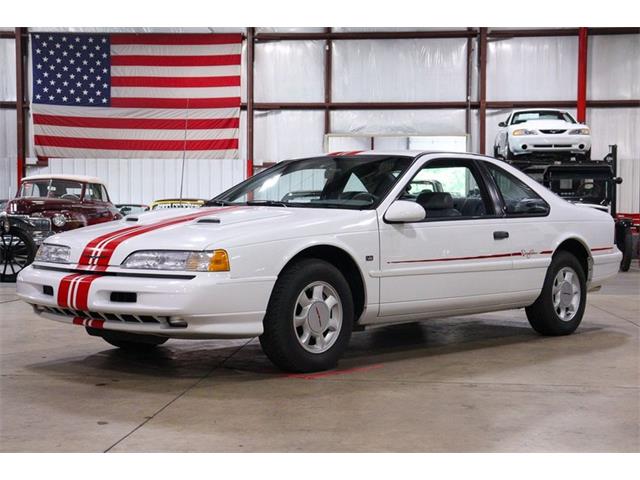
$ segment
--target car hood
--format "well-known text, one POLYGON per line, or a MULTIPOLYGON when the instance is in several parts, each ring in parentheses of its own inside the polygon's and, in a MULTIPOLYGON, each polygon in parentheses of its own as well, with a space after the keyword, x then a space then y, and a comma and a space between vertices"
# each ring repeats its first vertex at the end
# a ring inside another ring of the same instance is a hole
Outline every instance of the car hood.
POLYGON ((571 123, 561 120, 533 120, 509 126, 509 132, 517 129, 524 128, 536 130, 559 129, 574 129, 587 128, 587 125, 576 123, 578 124, 571 123))
POLYGON ((71 246, 70 262, 83 264, 96 262, 86 259, 91 255, 98 257, 105 255, 109 258, 98 260, 112 266, 120 265, 131 252, 143 250, 208 250, 218 248, 228 249, 238 246, 275 241, 296 236, 317 235, 339 231, 374 229, 375 211, 309 208, 295 208, 250 206, 231 206, 227 207, 208 207, 197 209, 169 209, 128 216, 122 220, 79 229, 50 237, 45 243, 71 246))

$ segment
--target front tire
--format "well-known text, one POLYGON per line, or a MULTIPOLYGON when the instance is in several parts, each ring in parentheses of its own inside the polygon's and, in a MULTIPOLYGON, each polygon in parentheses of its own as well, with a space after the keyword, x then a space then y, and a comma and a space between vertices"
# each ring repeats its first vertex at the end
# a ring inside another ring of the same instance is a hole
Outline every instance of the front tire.
POLYGON ((119 332, 86 327, 88 335, 100 337, 108 343, 125 351, 132 352, 147 352, 166 342, 169 338, 152 335, 136 334, 125 332, 119 332))
POLYGON ((348 283, 339 270, 330 263, 317 259, 304 259, 287 268, 279 277, 273 290, 264 321, 264 332, 260 337, 261 346, 268 358, 277 366, 283 370, 294 372, 312 372, 334 368, 347 347, 353 327, 354 317, 354 308, 352 294, 348 283))
POLYGON ((535 303, 525 309, 528 320, 534 330, 543 335, 550 336, 567 335, 573 333, 581 323, 586 304, 586 283, 585 274, 582 266, 576 257, 565 251, 559 251, 554 256, 547 272, 542 291, 535 303))
POLYGON ((37 249, 37 247, 29 235, 23 230, 12 228, 9 232, 0 234, 0 282, 15 282, 17 278, 17 274, 34 260, 37 249))

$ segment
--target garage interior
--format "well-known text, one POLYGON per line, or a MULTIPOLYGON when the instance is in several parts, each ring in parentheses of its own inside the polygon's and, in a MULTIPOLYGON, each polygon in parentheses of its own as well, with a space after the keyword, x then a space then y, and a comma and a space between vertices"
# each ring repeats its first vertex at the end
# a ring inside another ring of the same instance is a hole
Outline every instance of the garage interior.
MULTIPOLYGON (((191 341, 173 340, 150 354, 126 354, 79 330, 37 318, 29 306, 16 298, 14 284, 0 283, 0 452, 212 452, 276 451, 585 452, 637 452, 640 447, 640 266, 635 259, 630 269, 590 296, 584 320, 575 335, 547 339, 531 331, 523 310, 460 317, 354 332, 347 354, 336 370, 312 374, 285 374, 275 369, 261 351, 257 340, 191 341)), ((116 29, 134 34, 236 32, 243 33, 239 159, 224 160, 186 159, 184 185, 180 184, 181 159, 35 158, 30 113, 30 34, 51 32, 108 33, 110 29, 41 29, 21 27, 0 32, 0 200, 14 197, 20 177, 52 173, 91 175, 105 180, 114 203, 144 203, 176 196, 183 187, 186 197, 210 198, 278 161, 332 151, 451 148, 491 155, 498 125, 515 108, 560 108, 588 124, 592 132, 592 159, 603 159, 616 144, 619 176, 624 180, 617 190, 617 212, 640 214, 640 28, 546 28, 364 29, 360 28, 116 29)))

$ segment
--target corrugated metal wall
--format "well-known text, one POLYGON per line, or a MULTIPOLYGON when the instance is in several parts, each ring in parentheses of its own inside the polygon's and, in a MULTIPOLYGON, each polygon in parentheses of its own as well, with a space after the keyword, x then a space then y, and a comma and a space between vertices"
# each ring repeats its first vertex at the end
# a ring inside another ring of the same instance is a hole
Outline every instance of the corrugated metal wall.
MULTIPOLYGON (((466 101, 466 39, 414 39, 409 40, 346 40, 333 42, 333 101, 466 101)), ((577 70, 577 37, 541 37, 493 39, 489 42, 487 73, 487 100, 572 100, 576 98, 577 70)), ((324 41, 280 41, 257 43, 255 51, 255 102, 318 102, 324 99, 323 83, 324 41)), ((156 198, 176 195, 179 191, 180 161, 153 160, 129 161, 52 160, 45 171, 97 174, 107 179, 113 199, 122 202, 148 202, 156 198)), ((589 37, 588 99, 640 99, 640 34, 589 37)), ((621 211, 640 211, 640 108, 587 110, 587 120, 593 131, 593 158, 602 158, 614 142, 619 145, 620 173, 625 181, 620 190, 619 207, 621 211)), ((318 153, 323 149, 323 113, 316 111, 259 111, 255 118, 255 160, 257 164, 318 153)), ((351 133, 451 135, 466 134, 464 110, 399 111, 332 111, 332 133, 351 133)), ((208 198, 244 178, 245 140, 241 138, 241 161, 188 161, 184 195, 208 198)), ((15 191, 15 111, 0 111, 0 198, 15 191)), ((13 40, 0 40, 0 100, 15 99, 13 40)), ((498 122, 506 118, 508 111, 489 110, 487 114, 486 151, 491 150, 498 122)), ((478 151, 478 114, 474 111, 471 118, 471 149, 478 151)), ((264 28, 257 31, 318 31, 322 29, 264 28)), ((161 29, 165 31, 212 31, 208 29, 161 29)), ((473 99, 477 100, 476 75, 473 71, 473 99)), ((242 114, 241 129, 244 138, 246 117, 242 114)), ((95 31, 99 29, 72 29, 76 31, 95 31)), ((116 29, 143 31, 160 29, 116 29)), ((477 56, 475 40, 472 59, 477 56)), ((364 29, 338 28, 343 31, 364 29)))

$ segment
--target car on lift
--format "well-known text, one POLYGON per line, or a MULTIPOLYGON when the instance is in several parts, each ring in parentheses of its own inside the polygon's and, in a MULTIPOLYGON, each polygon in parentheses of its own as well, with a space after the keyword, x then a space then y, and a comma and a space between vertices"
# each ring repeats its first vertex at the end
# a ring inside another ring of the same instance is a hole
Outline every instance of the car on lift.
POLYGON ((569 112, 554 109, 528 109, 512 111, 505 121, 499 123, 499 129, 494 142, 494 157, 509 161, 543 155, 547 157, 551 155, 558 157, 574 157, 584 160, 589 160, 591 152, 591 132, 587 125, 577 122, 569 112))
POLYGON ((17 196, 13 199, 9 200, 0 216, 1 237, 0 248, 0 280, 4 282, 15 281, 18 272, 30 264, 33 260, 39 245, 49 236, 78 228, 116 220, 123 217, 111 202, 104 182, 97 178, 85 176, 53 174, 26 177, 21 180, 17 196))
POLYGON ((383 153, 374 151, 338 156, 327 155, 280 162, 224 192, 196 210, 168 209, 146 212, 120 221, 51 236, 41 247, 34 263, 19 274, 16 292, 41 317, 80 327, 120 349, 143 352, 171 339, 259 338, 265 354, 282 369, 301 372, 333 368, 347 347, 352 330, 442 317, 523 308, 533 329, 544 335, 569 335, 579 326, 585 310, 588 293, 617 273, 621 255, 614 243, 614 223, 608 213, 568 203, 523 173, 501 161, 479 155, 435 152, 407 152, 383 153), (302 189, 319 192, 317 197, 290 195, 302 189), (421 186, 416 197, 413 186, 421 186))
POLYGON ((206 203, 206 200, 202 199, 186 198, 174 198, 170 199, 162 199, 156 200, 151 203, 149 207, 150 210, 168 209, 191 208, 196 208, 200 207, 206 203))
POLYGON ((598 209, 610 214, 615 219, 615 242, 618 248, 623 254, 620 266, 620 271, 629 271, 631 264, 634 250, 633 241, 633 219, 624 214, 619 214, 617 210, 617 186, 623 182, 622 178, 617 175, 617 145, 611 145, 609 154, 602 160, 593 160, 575 161, 563 159, 539 157, 528 161, 514 161, 510 163, 564 199, 575 204, 598 209))

